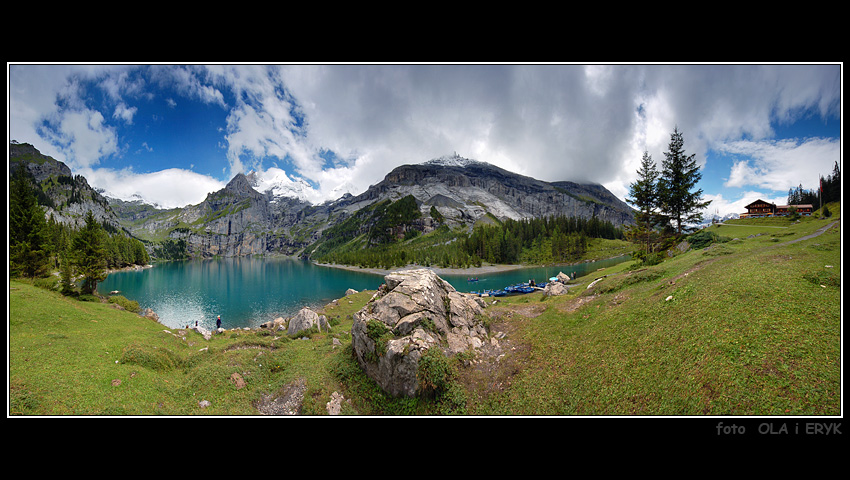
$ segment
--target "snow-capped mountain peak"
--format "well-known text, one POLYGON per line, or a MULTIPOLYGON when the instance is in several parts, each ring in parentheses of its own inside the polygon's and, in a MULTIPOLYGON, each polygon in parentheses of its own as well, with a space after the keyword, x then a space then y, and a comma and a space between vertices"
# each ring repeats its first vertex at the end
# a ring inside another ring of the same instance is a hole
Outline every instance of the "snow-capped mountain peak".
POLYGON ((290 177, 284 170, 272 167, 264 172, 251 171, 246 175, 252 187, 259 192, 269 194, 273 197, 284 197, 295 198, 302 201, 308 202, 312 200, 315 195, 314 189, 308 182, 303 179, 290 177))
POLYGON ((475 160, 469 159, 459 156, 456 152, 451 155, 445 155, 422 163, 425 165, 450 166, 459 167, 464 167, 476 164, 482 164, 486 163, 475 160))

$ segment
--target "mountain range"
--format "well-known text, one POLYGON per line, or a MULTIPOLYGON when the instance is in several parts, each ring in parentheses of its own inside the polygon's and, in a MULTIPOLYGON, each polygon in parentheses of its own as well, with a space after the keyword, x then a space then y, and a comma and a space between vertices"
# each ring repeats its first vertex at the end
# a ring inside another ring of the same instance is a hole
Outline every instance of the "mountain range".
POLYGON ((29 144, 11 143, 10 148, 10 173, 16 165, 25 164, 45 197, 40 201, 55 221, 78 226, 89 208, 100 222, 114 226, 143 241, 152 254, 163 243, 179 242, 189 257, 236 256, 278 253, 288 255, 303 254, 304 249, 319 240, 325 230, 378 203, 412 197, 421 214, 415 226, 424 234, 436 227, 437 221, 452 228, 471 228, 479 222, 552 216, 567 216, 608 221, 617 226, 633 223, 633 209, 600 185, 575 183, 567 181, 547 182, 514 173, 487 163, 450 155, 416 164, 402 165, 389 172, 383 180, 357 196, 347 193, 335 200, 315 205, 306 200, 305 189, 310 186, 274 175, 262 175, 256 172, 239 173, 221 190, 209 193, 201 203, 180 208, 163 209, 139 199, 123 200, 109 197, 90 186, 82 176, 73 176, 65 164, 42 154, 29 144))

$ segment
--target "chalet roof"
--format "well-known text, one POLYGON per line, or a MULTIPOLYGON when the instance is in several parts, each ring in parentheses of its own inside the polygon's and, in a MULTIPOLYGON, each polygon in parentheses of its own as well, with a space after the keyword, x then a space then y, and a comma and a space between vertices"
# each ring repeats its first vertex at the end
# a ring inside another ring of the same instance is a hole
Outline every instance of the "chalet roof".
POLYGON ((768 202, 761 199, 757 199, 757 200, 751 203, 744 208, 748 208, 751 206, 755 204, 761 203, 771 205, 775 205, 771 202, 768 202))

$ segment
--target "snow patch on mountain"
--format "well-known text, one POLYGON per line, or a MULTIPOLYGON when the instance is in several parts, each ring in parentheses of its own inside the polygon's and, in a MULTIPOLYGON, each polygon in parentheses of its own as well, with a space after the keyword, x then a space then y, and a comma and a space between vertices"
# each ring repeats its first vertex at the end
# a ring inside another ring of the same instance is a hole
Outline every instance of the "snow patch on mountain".
POLYGON ((103 188, 98 187, 93 189, 109 201, 115 201, 115 200, 138 205, 149 205, 157 209, 167 209, 168 207, 161 204, 160 203, 146 197, 137 192, 129 195, 122 195, 111 192, 103 188))
POLYGON ((315 189, 305 180, 297 177, 293 178, 283 170, 275 167, 271 167, 263 172, 251 171, 246 175, 252 187, 259 192, 269 194, 272 198, 273 202, 275 198, 282 197, 287 197, 296 199, 307 202, 314 200, 315 196, 315 189))
POLYGON ((454 167, 465 167, 471 165, 482 165, 487 163, 462 157, 455 153, 451 155, 446 155, 421 163, 425 165, 430 165, 454 167))

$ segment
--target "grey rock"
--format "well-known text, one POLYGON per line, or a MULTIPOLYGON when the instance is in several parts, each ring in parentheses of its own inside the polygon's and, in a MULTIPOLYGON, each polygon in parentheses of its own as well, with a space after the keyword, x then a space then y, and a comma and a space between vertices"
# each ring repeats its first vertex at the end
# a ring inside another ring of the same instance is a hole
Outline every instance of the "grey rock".
POLYGON ((544 288, 544 292, 546 295, 557 296, 567 294, 568 290, 567 286, 562 283, 558 282, 549 282, 544 288))
POLYGON ((419 390, 417 376, 419 360, 428 349, 439 348, 446 355, 453 355, 466 350, 480 348, 487 339, 487 332, 482 319, 484 304, 476 297, 459 293, 452 286, 428 269, 417 269, 391 273, 384 277, 385 283, 366 305, 353 315, 352 344, 357 360, 368 376, 373 379, 388 393, 394 396, 415 396, 419 390))
POLYGON ((329 329, 329 324, 325 315, 320 315, 306 307, 300 310, 289 322, 287 330, 287 334, 294 335, 301 331, 308 330, 316 326, 320 329, 329 329))

